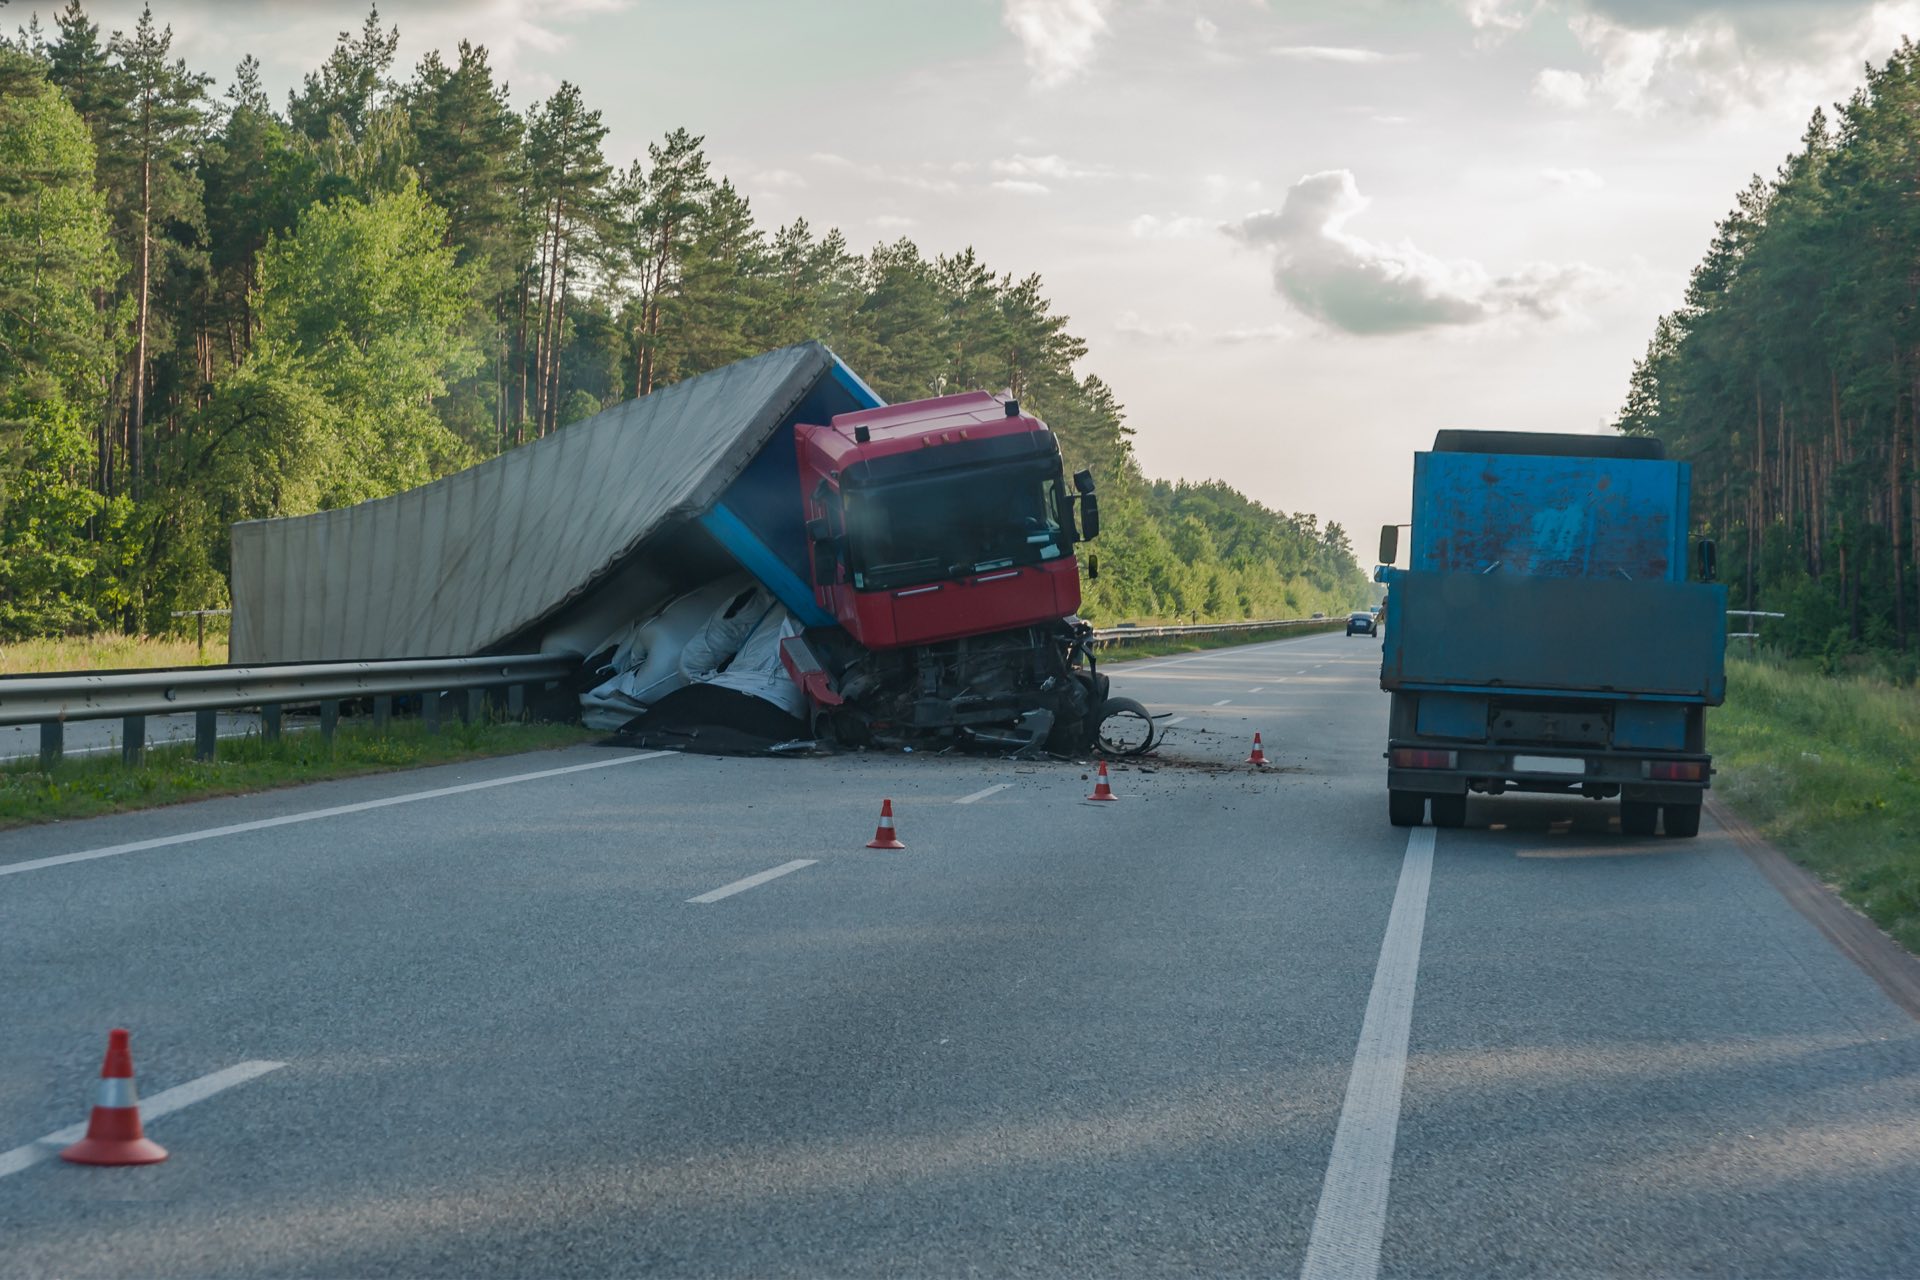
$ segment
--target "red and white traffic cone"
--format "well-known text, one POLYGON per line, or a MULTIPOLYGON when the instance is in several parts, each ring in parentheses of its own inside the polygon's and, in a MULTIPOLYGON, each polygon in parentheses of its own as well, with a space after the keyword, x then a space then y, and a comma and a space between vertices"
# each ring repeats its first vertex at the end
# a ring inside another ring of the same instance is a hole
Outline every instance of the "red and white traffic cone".
POLYGON ((71 1162, 107 1166, 140 1165, 167 1160, 167 1151, 144 1136, 139 1110, 127 1029, 110 1030, 109 1044, 101 1072, 97 1102, 91 1112, 86 1137, 60 1152, 63 1159, 71 1162))
POLYGON ((1262 767, 1267 766, 1269 762, 1264 752, 1260 733, 1256 730, 1250 755, 1247 761, 1249 764, 1262 767))
POLYGON ((1108 773, 1108 766, 1104 760, 1099 762, 1095 790, 1087 799, 1093 801, 1114 801, 1118 799, 1110 787, 1108 773))
POLYGON ((902 850, 907 847, 897 838, 890 799, 884 799, 875 837, 865 847, 872 849, 902 850))

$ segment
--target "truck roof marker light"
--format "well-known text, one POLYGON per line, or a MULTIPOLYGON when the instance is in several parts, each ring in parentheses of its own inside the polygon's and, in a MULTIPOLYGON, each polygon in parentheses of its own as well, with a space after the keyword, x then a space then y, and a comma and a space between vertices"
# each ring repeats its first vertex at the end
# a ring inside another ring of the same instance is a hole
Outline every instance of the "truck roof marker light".
POLYGON ((864 424, 857 424, 854 429, 854 438, 856 443, 863 444, 869 443, 871 439, 870 428, 864 424))
POLYGON ((1010 399, 1005 402, 1004 408, 1005 416, 1009 418, 1017 417, 1021 415, 1020 403, 1017 399, 1010 399))

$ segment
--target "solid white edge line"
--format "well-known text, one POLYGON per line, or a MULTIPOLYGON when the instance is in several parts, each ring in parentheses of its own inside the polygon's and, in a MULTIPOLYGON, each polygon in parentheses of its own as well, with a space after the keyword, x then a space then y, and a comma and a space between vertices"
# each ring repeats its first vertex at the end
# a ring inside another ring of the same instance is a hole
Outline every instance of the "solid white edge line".
MULTIPOLYGON (((139 1108, 143 1125, 225 1090, 286 1066, 283 1062, 257 1060, 243 1062, 164 1091, 141 1101, 139 1108)), ((0 1154, 0 1177, 20 1172, 58 1155, 59 1150, 81 1139, 86 1134, 87 1122, 82 1121, 48 1134, 35 1141, 0 1154)))
POLYGON ((1014 784, 1004 783, 995 784, 984 789, 953 801, 954 804, 971 804, 1009 788, 1014 784))
POLYGON ((640 762, 676 754, 672 752, 652 752, 526 773, 264 819, 2 865, 0 877, 52 867, 244 833, 488 789, 516 783, 640 762))
POLYGON ((714 902, 750 889, 774 879, 815 864, 819 860, 809 859, 795 859, 779 866, 749 876, 708 892, 686 900, 689 904, 702 904, 714 902))
POLYGON ((1144 667, 1131 667, 1131 663, 1145 660, 1141 659, 1116 659, 1100 665, 1104 668, 1110 665, 1115 668, 1115 675, 1136 674, 1169 666, 1221 657, 1239 655, 1280 645, 1292 645, 1304 640, 1311 639, 1322 633, 1314 633, 1306 636, 1284 637, 1279 639, 1242 646, 1227 646, 1193 655, 1154 663, 1144 667))
POLYGON ((1422 827, 1410 831, 1403 865, 1385 933, 1301 1275, 1303 1280, 1374 1280, 1378 1275, 1402 1096, 1414 998, 1435 844, 1434 828, 1422 827))

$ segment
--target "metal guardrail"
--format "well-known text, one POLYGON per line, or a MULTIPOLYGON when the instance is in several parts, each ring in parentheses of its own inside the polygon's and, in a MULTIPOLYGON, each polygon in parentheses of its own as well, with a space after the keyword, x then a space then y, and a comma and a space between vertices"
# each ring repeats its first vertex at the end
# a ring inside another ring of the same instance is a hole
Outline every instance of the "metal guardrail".
MULTIPOLYGON (((439 726, 444 695, 463 690, 467 696, 456 708, 463 721, 483 715, 489 690, 505 690, 503 710, 512 717, 523 712, 527 688, 562 678, 578 669, 580 658, 573 654, 503 656, 154 669, 117 672, 85 672, 0 677, 0 727, 37 724, 40 728, 39 760, 48 769, 66 753, 64 729, 67 722, 118 718, 123 721, 122 758, 137 765, 146 751, 146 716, 194 712, 196 757, 212 760, 217 747, 217 713, 258 706, 263 739, 279 738, 285 704, 319 704, 321 734, 333 736, 342 700, 371 698, 376 728, 390 721, 395 696, 423 693, 422 715, 431 730, 439 726)), ((1341 625, 1338 618, 1245 621, 1232 623, 1109 628, 1093 632, 1096 645, 1105 649, 1153 639, 1220 636, 1304 627, 1341 625)))
POLYGON ((1272 620, 1211 624, 1122 627, 1095 629, 1094 636, 1096 645, 1103 648, 1135 641, 1172 638, 1202 638, 1268 630, 1280 630, 1297 627, 1345 625, 1346 618, 1342 617, 1272 620))
POLYGON ((283 705, 319 703, 321 733, 331 738, 343 699, 372 698, 375 724, 382 727, 392 715, 395 695, 422 694, 422 714, 430 729, 438 729, 444 694, 464 690, 467 696, 457 709, 463 720, 483 714, 489 690, 505 690, 504 709, 511 716, 523 711, 527 687, 558 679, 578 668, 580 659, 571 653, 480 657, 158 669, 138 671, 0 677, 0 726, 39 724, 41 765, 47 768, 64 754, 64 724, 70 721, 122 718, 124 760, 137 764, 146 749, 145 716, 196 712, 196 756, 214 758, 218 711, 260 707, 264 739, 279 737, 283 705))

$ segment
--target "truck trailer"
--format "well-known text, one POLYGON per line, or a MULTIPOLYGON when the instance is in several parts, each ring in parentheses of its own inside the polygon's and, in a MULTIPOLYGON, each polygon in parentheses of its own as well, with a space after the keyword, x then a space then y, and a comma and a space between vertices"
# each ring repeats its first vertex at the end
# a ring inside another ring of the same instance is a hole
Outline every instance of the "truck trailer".
POLYGON ((1620 829, 1630 835, 1695 836, 1713 769, 1705 741, 1704 709, 1724 701, 1725 587, 1714 582, 1714 544, 1697 544, 1697 580, 1689 581, 1689 465, 1668 460, 1654 438, 1442 430, 1430 451, 1415 454, 1408 568, 1396 568, 1399 525, 1383 528, 1377 580, 1387 585, 1381 687, 1392 695, 1387 749, 1389 816, 1395 826, 1461 826, 1469 793, 1532 792, 1620 800, 1620 829))

